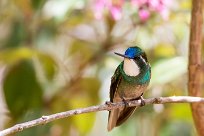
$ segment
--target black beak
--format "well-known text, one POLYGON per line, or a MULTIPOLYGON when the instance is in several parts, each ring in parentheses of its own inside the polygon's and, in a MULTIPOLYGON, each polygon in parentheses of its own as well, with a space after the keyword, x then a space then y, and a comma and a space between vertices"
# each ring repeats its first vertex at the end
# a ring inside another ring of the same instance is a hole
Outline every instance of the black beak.
POLYGON ((126 58, 130 58, 128 56, 118 53, 114 52, 116 55, 126 58))

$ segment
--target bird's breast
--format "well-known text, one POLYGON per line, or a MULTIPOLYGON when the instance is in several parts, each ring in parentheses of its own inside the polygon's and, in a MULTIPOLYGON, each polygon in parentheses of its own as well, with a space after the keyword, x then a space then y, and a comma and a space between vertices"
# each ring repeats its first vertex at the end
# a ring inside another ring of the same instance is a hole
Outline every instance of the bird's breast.
POLYGON ((121 83, 118 88, 118 92, 120 95, 121 96, 126 100, 129 100, 134 99, 139 97, 143 94, 146 89, 148 85, 148 84, 139 85, 133 84, 131 84, 123 80, 122 79, 121 83))

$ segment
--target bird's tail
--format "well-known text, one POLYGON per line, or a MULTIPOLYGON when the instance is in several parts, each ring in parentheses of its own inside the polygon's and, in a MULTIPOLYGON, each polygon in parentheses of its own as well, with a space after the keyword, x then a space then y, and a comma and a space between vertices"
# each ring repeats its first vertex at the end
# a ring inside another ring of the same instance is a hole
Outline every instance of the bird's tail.
POLYGON ((138 107, 127 107, 123 110, 122 111, 120 114, 116 123, 116 126, 118 126, 125 122, 134 112, 137 108, 138 107))
POLYGON ((115 126, 116 128, 116 124, 119 116, 119 109, 115 109, 111 111, 109 111, 108 125, 107 127, 108 131, 111 131, 115 126))
POLYGON ((136 109, 136 107, 126 107, 128 108, 120 109, 115 109, 109 112, 108 125, 107 129, 109 130, 107 131, 110 131, 115 127, 120 125, 126 121, 134 112, 136 109))

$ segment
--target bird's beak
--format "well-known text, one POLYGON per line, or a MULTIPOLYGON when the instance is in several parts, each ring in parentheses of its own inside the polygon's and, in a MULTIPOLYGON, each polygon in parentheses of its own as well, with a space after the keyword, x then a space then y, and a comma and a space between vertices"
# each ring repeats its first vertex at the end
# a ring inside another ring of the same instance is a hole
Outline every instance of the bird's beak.
POLYGON ((128 56, 115 52, 113 52, 117 55, 125 58, 130 58, 128 56))

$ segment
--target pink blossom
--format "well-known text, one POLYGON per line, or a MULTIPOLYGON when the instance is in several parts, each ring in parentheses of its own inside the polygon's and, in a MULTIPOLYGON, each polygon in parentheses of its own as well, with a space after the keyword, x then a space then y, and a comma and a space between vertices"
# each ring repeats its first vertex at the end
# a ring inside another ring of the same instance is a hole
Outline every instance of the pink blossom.
POLYGON ((138 15, 139 13, 139 19, 140 17, 141 21, 147 21, 145 20, 149 19, 150 15, 150 12, 148 10, 144 9, 140 9, 138 15))
POLYGON ((169 10, 167 9, 165 9, 161 11, 160 14, 164 20, 167 20, 169 17, 169 10))
POLYGON ((159 11, 159 12, 163 19, 167 20, 169 18, 170 10, 169 10, 173 3, 172 4, 172 0, 160 0, 162 4, 163 5, 162 10, 159 11))
POLYGON ((163 19, 168 19, 169 13, 169 11, 167 7, 168 3, 168 1, 166 0, 149 0, 149 2, 151 10, 152 10, 160 14, 163 19))
POLYGON ((149 4, 150 8, 154 11, 158 11, 159 12, 163 10, 164 9, 164 5, 162 1, 163 0, 149 0, 149 4))
POLYGON ((109 7, 109 11, 111 14, 114 20, 118 20, 121 19, 122 15, 122 7, 124 3, 124 0, 112 0, 111 6, 109 7))
POLYGON ((118 6, 113 6, 110 8, 110 12, 114 20, 120 20, 122 16, 122 8, 118 6))
POLYGON ((122 15, 122 8, 124 1, 125 0, 96 0, 94 6, 94 14, 97 19, 101 19, 103 15, 104 11, 104 10, 108 10, 108 13, 109 11, 114 20, 118 20, 121 19, 122 15))
POLYGON ((145 4, 149 1, 147 0, 131 0, 131 4, 134 6, 136 6, 140 7, 140 6, 145 4))
POLYGON ((138 9, 139 9, 138 13, 140 18, 142 21, 146 21, 150 17, 152 13, 155 13, 160 14, 163 19, 168 19, 169 13, 169 11, 167 5, 169 4, 169 0, 132 0, 133 5, 136 4, 137 4, 138 9))
POLYGON ((130 2, 133 7, 134 8, 138 9, 138 15, 142 22, 143 21, 147 21, 153 13, 154 14, 158 14, 164 19, 168 19, 169 14, 169 10, 168 7, 171 0, 132 0, 128 1, 122 0, 95 0, 94 9, 94 14, 97 19, 101 19, 102 18, 104 13, 110 13, 110 14, 114 20, 118 20, 122 18, 122 8, 125 2, 130 2))
POLYGON ((96 0, 94 6, 94 14, 96 19, 101 19, 102 18, 104 9, 106 4, 107 4, 106 1, 107 0, 96 0))

